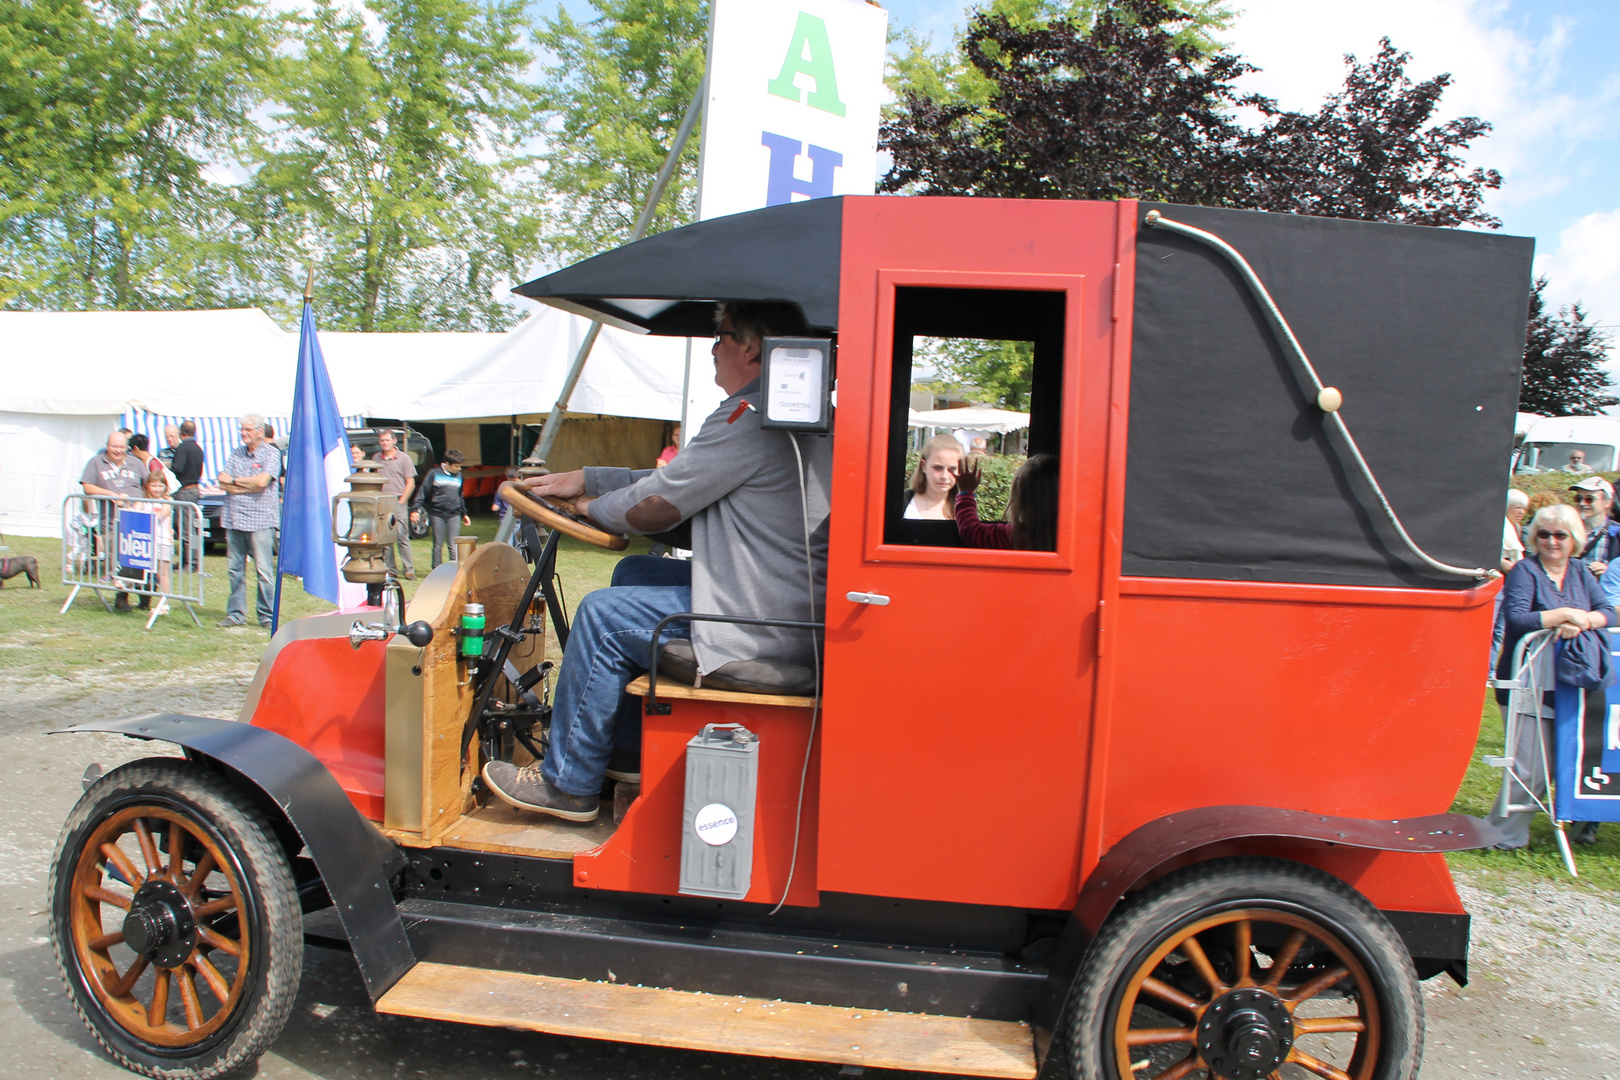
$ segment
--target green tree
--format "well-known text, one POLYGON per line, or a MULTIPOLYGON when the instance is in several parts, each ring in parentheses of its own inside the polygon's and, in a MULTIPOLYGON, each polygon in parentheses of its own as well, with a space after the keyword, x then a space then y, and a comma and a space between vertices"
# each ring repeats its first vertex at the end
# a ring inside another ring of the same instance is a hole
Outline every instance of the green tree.
POLYGON ((305 264, 317 265, 324 326, 352 330, 499 329, 515 321, 516 313, 501 301, 505 286, 526 270, 538 249, 540 225, 531 156, 523 147, 536 130, 536 91, 524 78, 534 58, 525 40, 529 26, 520 0, 367 0, 364 13, 319 0, 297 28, 302 50, 278 63, 270 82, 274 102, 269 129, 254 155, 257 173, 242 196, 251 225, 266 241, 269 253, 259 268, 268 286, 284 296, 296 296, 305 264))
MULTIPOLYGON (((596 17, 580 23, 563 9, 545 22, 539 40, 553 59, 542 72, 542 101, 548 119, 545 184, 552 197, 546 242, 554 258, 571 259, 590 255, 627 240, 704 72, 708 7, 702 0, 590 0, 596 17)), ((688 143, 648 230, 655 233, 689 223, 695 215, 699 141, 695 134, 688 143)))
POLYGON ((974 400, 1015 411, 1026 411, 1029 406, 1033 359, 1033 343, 1025 341, 954 338, 928 338, 919 341, 913 363, 932 366, 936 377, 930 381, 933 389, 969 393, 974 400))
MULTIPOLYGON (((893 50, 887 83, 899 100, 911 93, 941 105, 965 104, 980 109, 989 107, 997 85, 973 59, 997 61, 1003 57, 997 42, 983 39, 970 41, 967 29, 958 31, 944 51, 935 51, 932 40, 908 28, 894 35, 901 47, 893 50)), ((969 22, 980 16, 1004 19, 1011 28, 1023 31, 1058 22, 1074 26, 1080 33, 1090 33, 1110 6, 1110 0, 992 0, 968 11, 969 22)), ((1173 46, 1189 48, 1197 56, 1212 55, 1224 46, 1215 35, 1229 28, 1237 13, 1229 0, 1167 0, 1167 8, 1181 17, 1171 33, 1173 46)))
POLYGON ((1605 369, 1609 348, 1608 337, 1589 323, 1579 302, 1553 311, 1548 309, 1544 299, 1547 277, 1538 276, 1529 299, 1527 337, 1518 409, 1550 416, 1594 414, 1620 403, 1618 398, 1606 393, 1614 382, 1605 369))
POLYGON ((164 308, 225 305, 239 300, 245 255, 227 226, 232 192, 206 176, 209 165, 229 160, 249 132, 249 114, 259 99, 255 83, 278 39, 278 24, 256 0, 0 0, 0 304, 15 308, 164 308))

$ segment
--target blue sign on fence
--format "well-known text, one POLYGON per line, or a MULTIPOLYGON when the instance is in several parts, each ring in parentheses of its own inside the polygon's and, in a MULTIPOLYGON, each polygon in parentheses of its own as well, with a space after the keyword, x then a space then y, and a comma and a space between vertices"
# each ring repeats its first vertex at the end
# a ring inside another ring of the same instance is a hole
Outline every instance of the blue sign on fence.
POLYGON ((153 514, 149 513, 125 510, 119 514, 117 545, 119 566, 144 571, 156 570, 153 514))
MULTIPOLYGON (((1620 821, 1620 684, 1589 692, 1560 682, 1555 686, 1556 792, 1554 813, 1558 820, 1612 822, 1620 821)), ((1620 632, 1607 632, 1616 664, 1620 664, 1620 632)))

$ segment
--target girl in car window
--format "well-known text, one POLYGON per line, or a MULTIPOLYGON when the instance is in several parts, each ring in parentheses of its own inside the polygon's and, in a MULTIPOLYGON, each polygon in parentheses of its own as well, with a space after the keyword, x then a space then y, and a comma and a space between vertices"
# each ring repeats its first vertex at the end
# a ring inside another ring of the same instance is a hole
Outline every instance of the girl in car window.
POLYGON ((1056 546, 1058 458, 1049 454, 1037 454, 1026 461, 1014 476, 1009 494, 1006 523, 979 521, 975 491, 981 479, 977 461, 966 462, 957 476, 958 492, 955 502, 956 521, 964 546, 972 547, 1054 551, 1056 546))
POLYGON ((910 479, 911 494, 904 511, 904 518, 912 519, 952 520, 954 515, 952 497, 956 490, 957 474, 965 456, 960 443, 951 435, 937 435, 928 440, 910 479))

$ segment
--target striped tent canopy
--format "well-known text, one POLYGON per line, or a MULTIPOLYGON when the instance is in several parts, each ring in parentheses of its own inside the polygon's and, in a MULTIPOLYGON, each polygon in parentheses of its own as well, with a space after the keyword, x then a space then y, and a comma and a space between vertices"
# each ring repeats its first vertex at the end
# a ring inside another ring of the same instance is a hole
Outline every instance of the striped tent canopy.
MULTIPOLYGON (((188 418, 197 424, 197 440, 205 454, 203 483, 211 485, 230 453, 240 442, 238 417, 183 417, 163 415, 136 409, 126 409, 122 416, 122 425, 149 438, 151 451, 155 453, 165 447, 164 428, 171 423, 177 427, 188 418)), ((267 417, 266 421, 272 426, 279 441, 284 439, 290 428, 290 418, 285 416, 267 417)), ((352 428, 362 426, 362 416, 344 416, 345 427, 352 428)))

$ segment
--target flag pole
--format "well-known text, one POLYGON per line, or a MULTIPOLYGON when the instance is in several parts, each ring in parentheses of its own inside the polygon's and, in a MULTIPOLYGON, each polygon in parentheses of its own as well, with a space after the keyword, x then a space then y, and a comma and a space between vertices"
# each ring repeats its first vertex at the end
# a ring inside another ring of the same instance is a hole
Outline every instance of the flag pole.
MULTIPOLYGON (((284 546, 278 546, 276 572, 276 586, 273 606, 271 632, 273 638, 279 627, 279 617, 283 586, 282 557, 284 546)), ((308 308, 313 298, 313 264, 307 270, 306 283, 303 294, 304 307, 308 308)), ((285 513, 285 498, 282 500, 282 512, 285 513)), ((289 420, 289 441, 291 435, 289 420)))

